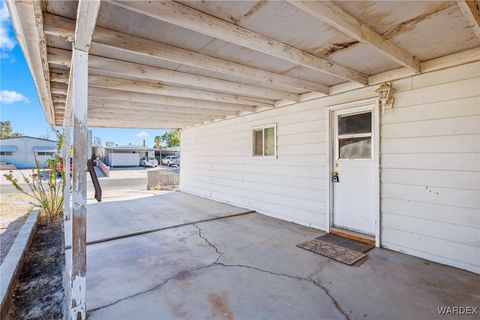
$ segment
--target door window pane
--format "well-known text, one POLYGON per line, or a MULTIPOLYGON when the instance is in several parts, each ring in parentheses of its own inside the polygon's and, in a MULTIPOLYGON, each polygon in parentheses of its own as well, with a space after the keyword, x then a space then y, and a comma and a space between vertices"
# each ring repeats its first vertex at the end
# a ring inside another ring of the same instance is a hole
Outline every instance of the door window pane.
POLYGON ((365 113, 352 115, 338 116, 338 135, 349 134, 354 134, 371 133, 371 112, 365 113))
POLYGON ((371 137, 360 137, 356 138, 339 138, 339 159, 371 159, 371 137))
POLYGON ((267 156, 271 156, 275 155, 274 149, 275 147, 275 136, 274 138, 275 131, 273 127, 269 128, 264 129, 264 144, 265 142, 264 151, 264 155, 267 156))
POLYGON ((263 130, 257 130, 255 131, 254 132, 254 155, 257 155, 262 156, 263 154, 263 130))

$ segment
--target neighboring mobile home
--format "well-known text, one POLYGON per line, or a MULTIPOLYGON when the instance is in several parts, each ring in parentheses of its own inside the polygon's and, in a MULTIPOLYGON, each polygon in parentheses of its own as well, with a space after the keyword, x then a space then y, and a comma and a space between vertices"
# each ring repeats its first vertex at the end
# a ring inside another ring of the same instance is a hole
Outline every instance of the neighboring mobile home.
POLYGON ((155 149, 142 146, 128 145, 122 146, 104 147, 104 163, 112 167, 123 167, 134 166, 138 167, 140 164, 140 159, 144 157, 153 157, 155 153, 155 149))
MULTIPOLYGON (((328 231, 334 230, 374 240, 377 245, 480 273, 480 21, 477 1, 374 1, 362 2, 268 1, 176 2, 164 1, 80 2, 78 17, 76 1, 49 1, 43 6, 15 0, 9 0, 8 4, 19 41, 31 68, 48 122, 68 128, 73 117, 77 132, 72 143, 80 153, 86 141, 86 127, 181 128, 182 165, 179 188, 183 191, 255 210, 261 213, 328 231)), ((72 216, 74 228, 83 226, 86 209, 76 208, 72 216)), ((78 179, 82 179, 83 156, 76 156, 78 179)), ((85 254, 80 248, 72 255, 81 262, 85 254)), ((81 274, 80 267, 74 263, 73 275, 81 274)))
POLYGON ((27 136, 4 138, 0 139, 0 162, 8 164, 13 164, 16 168, 21 169, 35 168, 35 161, 38 161, 41 166, 46 166, 46 160, 51 158, 51 156, 57 153, 57 141, 27 136))

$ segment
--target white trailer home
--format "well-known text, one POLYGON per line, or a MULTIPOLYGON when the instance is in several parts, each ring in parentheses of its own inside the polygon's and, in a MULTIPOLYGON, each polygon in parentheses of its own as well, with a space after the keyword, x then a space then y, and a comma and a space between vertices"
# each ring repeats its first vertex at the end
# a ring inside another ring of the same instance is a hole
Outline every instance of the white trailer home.
MULTIPOLYGON (((74 204, 85 200, 85 148, 87 127, 180 128, 182 156, 180 189, 193 194, 251 209, 263 214, 324 230, 372 240, 376 245, 478 273, 480 269, 480 35, 478 1, 330 1, 326 2, 292 1, 78 1, 27 1, 7 0, 17 36, 30 66, 47 119, 52 125, 74 127, 74 204)), ((81 287, 85 279, 85 205, 73 206, 72 288, 74 312, 84 312, 81 287)))
POLYGON ((57 141, 33 137, 27 136, 4 138, 0 139, 0 162, 7 164, 13 164, 18 169, 24 169, 35 168, 35 163, 37 160, 40 166, 45 167, 47 159, 49 159, 57 153, 57 141))

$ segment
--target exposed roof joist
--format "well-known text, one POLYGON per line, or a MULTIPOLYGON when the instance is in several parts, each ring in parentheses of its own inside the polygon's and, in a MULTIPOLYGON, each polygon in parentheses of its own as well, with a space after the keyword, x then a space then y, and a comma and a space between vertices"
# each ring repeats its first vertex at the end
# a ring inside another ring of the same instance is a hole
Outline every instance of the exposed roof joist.
MULTIPOLYGON (((107 77, 95 75, 89 75, 89 86, 92 87, 129 91, 141 93, 147 93, 165 96, 179 97, 196 99, 219 102, 265 107, 273 107, 275 101, 271 100, 268 100, 243 97, 194 89, 165 85, 158 83, 146 82, 107 77)), ((63 94, 67 91, 62 82, 57 82, 52 78, 52 93, 54 89, 56 94, 63 94)))
MULTIPOLYGON (((108 50, 113 50, 117 52, 127 52, 141 56, 147 56, 151 58, 187 65, 202 69, 256 81, 260 83, 266 83, 286 92, 293 89, 308 91, 314 91, 328 94, 329 87, 326 85, 296 78, 233 62, 201 54, 195 52, 154 41, 137 37, 127 34, 99 27, 97 27, 93 36, 92 43, 91 53, 95 55, 95 48, 104 48, 108 50)), ((69 19, 54 15, 46 14, 44 24, 46 34, 55 37, 59 37, 67 40, 73 36, 74 28, 74 21, 69 19)))
MULTIPOLYGON (((298 101, 300 95, 268 88, 266 88, 223 80, 181 72, 145 65, 96 56, 94 55, 89 55, 89 62, 90 74, 94 74, 108 76, 116 78, 129 78, 171 83, 203 89, 207 91, 220 92, 246 97, 250 97, 264 99, 298 101)), ((55 67, 70 67, 70 61, 71 51, 53 48, 49 48, 48 53, 48 60, 51 65, 55 67)))
POLYGON ((271 107, 273 106, 274 101, 262 100, 256 100, 253 98, 243 97, 194 89, 171 86, 158 83, 153 83, 105 77, 101 76, 93 75, 89 77, 89 85, 94 87, 123 90, 168 96, 188 98, 220 102, 254 106, 271 107))
MULTIPOLYGON (((326 59, 321 58, 284 43, 207 14, 179 3, 171 1, 114 1, 113 3, 130 10, 176 25, 228 42, 232 43, 309 68, 315 70, 330 74, 347 80, 357 82, 363 84, 367 84, 367 75, 357 71, 344 67, 326 59)), ((327 91, 321 91, 327 94, 327 91)))
POLYGON ((93 87, 89 89, 89 96, 92 97, 103 98, 107 97, 113 100, 131 101, 145 103, 175 106, 193 108, 206 108, 222 110, 244 111, 251 112, 255 112, 255 107, 246 105, 209 101, 197 99, 164 96, 153 94, 142 93, 127 91, 110 89, 96 88, 93 87))
POLYGON ((356 40, 367 44, 375 48, 381 53, 402 65, 416 72, 420 72, 420 62, 412 55, 388 40, 364 23, 360 21, 338 6, 329 1, 305 1, 289 0, 290 3, 298 8, 356 40))
POLYGON ((37 0, 30 1, 8 0, 6 2, 10 15, 11 22, 19 44, 25 57, 25 59, 31 72, 42 106, 49 124, 54 124, 54 108, 51 100, 49 68, 47 62, 47 49, 43 27, 43 16, 41 6, 41 1, 37 0))
POLYGON ((480 39, 480 11, 479 6, 480 6, 476 1, 468 0, 457 0, 457 4, 464 15, 476 36, 480 39))
MULTIPOLYGON (((98 14, 100 7, 100 0, 84 0, 78 2, 77 15, 73 39, 73 50, 79 50, 88 53, 91 43, 92 35, 94 31, 98 14)), ((71 69, 68 77, 66 97, 66 109, 65 113, 67 117, 70 117, 72 111, 73 97, 73 70, 71 69)), ((71 60, 73 61, 73 56, 71 56, 71 60)), ((59 93, 57 92, 52 92, 53 93, 59 93)))

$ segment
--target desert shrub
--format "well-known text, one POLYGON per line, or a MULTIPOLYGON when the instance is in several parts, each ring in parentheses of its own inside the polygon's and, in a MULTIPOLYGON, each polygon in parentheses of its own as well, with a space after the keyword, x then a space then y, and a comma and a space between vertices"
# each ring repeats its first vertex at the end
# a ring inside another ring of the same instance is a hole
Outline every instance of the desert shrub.
MULTIPOLYGON (((23 182, 28 186, 24 188, 21 186, 17 178, 13 176, 12 172, 8 173, 3 176, 20 192, 32 198, 32 204, 40 209, 40 213, 45 216, 48 220, 56 220, 61 217, 63 210, 63 206, 64 200, 63 191, 65 183, 65 171, 63 165, 63 160, 60 154, 63 141, 63 134, 55 130, 57 137, 56 153, 48 158, 45 167, 38 161, 34 152, 35 162, 35 167, 32 171, 31 178, 22 173, 23 182)), ((69 166, 67 170, 69 175, 69 166)))

